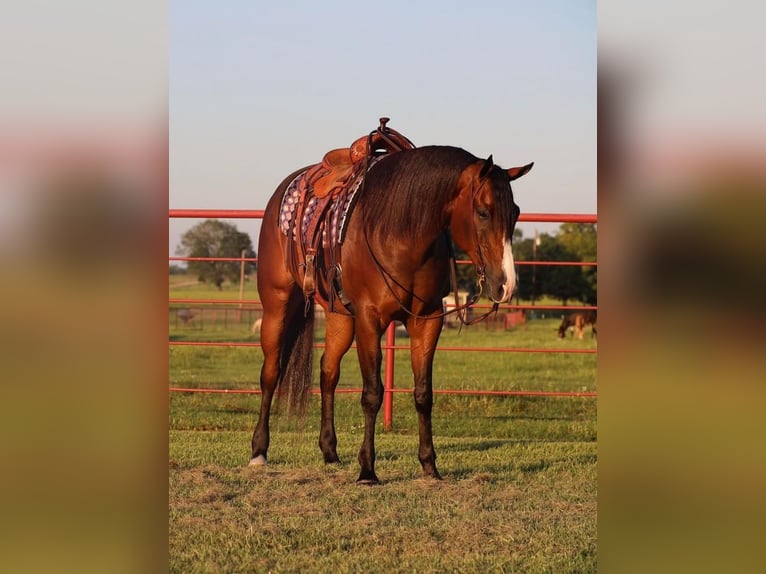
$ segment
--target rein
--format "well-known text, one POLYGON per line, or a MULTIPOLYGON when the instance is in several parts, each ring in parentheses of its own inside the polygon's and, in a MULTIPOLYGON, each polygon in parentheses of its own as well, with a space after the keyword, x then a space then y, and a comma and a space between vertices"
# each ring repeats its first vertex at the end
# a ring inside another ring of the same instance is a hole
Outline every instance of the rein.
POLYGON ((403 311, 413 318, 430 320, 443 318, 451 314, 455 313, 462 324, 468 326, 472 325, 481 321, 497 311, 499 304, 495 302, 490 310, 478 317, 468 320, 466 310, 476 303, 481 296, 483 289, 485 274, 481 271, 477 280, 479 290, 471 300, 462 305, 457 305, 459 298, 456 270, 456 258, 451 239, 448 238, 450 269, 450 278, 456 303, 456 308, 434 315, 421 315, 411 312, 396 294, 390 282, 392 282, 414 298, 418 297, 402 285, 385 269, 372 250, 367 233, 363 232, 365 242, 369 253, 384 282, 390 293, 403 311))
MULTIPOLYGON (((455 313, 462 325, 470 326, 483 320, 498 310, 499 303, 495 302, 490 310, 476 318, 469 320, 467 316, 467 310, 479 300, 482 295, 486 276, 485 265, 475 225, 472 219, 472 226, 476 240, 476 247, 480 265, 476 265, 478 293, 469 301, 462 305, 458 304, 459 298, 456 265, 456 257, 451 239, 446 231, 449 251, 450 273, 450 280, 454 294, 455 308, 435 315, 419 315, 410 311, 396 294, 390 282, 392 282, 401 289, 414 298, 418 297, 402 285, 385 269, 372 250, 366 230, 362 230, 368 252, 390 293, 403 311, 413 318, 422 319, 439 319, 455 313)), ((471 192, 472 208, 479 191, 487 180, 483 180, 479 186, 471 192)))
POLYGON ((456 258, 451 240, 449 243, 450 255, 450 274, 451 282, 453 287, 456 306, 454 310, 445 313, 445 315, 455 311, 461 323, 461 324, 469 326, 483 320, 492 314, 497 312, 499 303, 495 302, 490 310, 478 317, 468 321, 466 310, 480 298, 483 291, 485 276, 483 266, 480 271, 477 267, 478 274, 477 283, 479 289, 478 294, 475 295, 470 302, 467 301, 465 305, 457 305, 459 295, 457 285, 456 258))

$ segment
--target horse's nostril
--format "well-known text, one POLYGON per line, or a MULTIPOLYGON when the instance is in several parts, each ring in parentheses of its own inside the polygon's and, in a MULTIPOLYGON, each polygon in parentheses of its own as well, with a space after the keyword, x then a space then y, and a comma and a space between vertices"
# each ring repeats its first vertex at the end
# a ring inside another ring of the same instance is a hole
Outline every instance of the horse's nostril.
POLYGON ((500 285, 494 289, 490 296, 492 301, 497 303, 501 303, 505 301, 508 295, 507 287, 504 285, 500 285))

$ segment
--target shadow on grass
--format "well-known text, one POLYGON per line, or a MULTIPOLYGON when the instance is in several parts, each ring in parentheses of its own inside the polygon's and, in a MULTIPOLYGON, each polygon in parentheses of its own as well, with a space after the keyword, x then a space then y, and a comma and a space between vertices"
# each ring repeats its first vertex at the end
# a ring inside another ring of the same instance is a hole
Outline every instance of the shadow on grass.
POLYGON ((596 464, 597 458, 595 454, 581 454, 569 456, 549 458, 545 458, 532 462, 520 462, 512 458, 503 463, 483 463, 475 467, 462 466, 451 469, 443 473, 444 479, 465 480, 472 480, 480 482, 498 483, 507 481, 509 477, 518 476, 529 476, 558 467, 584 467, 596 464))
POLYGON ((476 441, 472 440, 443 442, 438 440, 438 452, 470 453, 486 451, 513 445, 520 445, 536 443, 557 442, 561 442, 554 440, 516 439, 488 439, 476 441))
POLYGON ((487 415, 483 416, 484 419, 501 422, 530 421, 572 421, 573 417, 570 415, 544 415, 522 414, 513 414, 511 415, 487 415))
POLYGON ((553 466, 561 464, 566 464, 580 466, 595 464, 598 457, 594 454, 581 454, 575 455, 542 460, 532 463, 521 464, 518 468, 525 473, 533 473, 543 471, 553 466))

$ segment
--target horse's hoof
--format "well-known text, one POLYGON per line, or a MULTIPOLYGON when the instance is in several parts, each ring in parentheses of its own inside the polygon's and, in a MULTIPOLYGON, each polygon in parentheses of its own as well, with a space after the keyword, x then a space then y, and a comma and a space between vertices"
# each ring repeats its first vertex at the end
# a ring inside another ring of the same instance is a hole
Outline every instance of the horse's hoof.
POLYGON ((380 481, 377 476, 373 473, 362 473, 357 480, 357 484, 371 486, 379 485, 380 481))
POLYGON ((262 454, 255 457, 253 457, 250 461, 248 465, 249 466, 263 466, 267 464, 267 462, 266 457, 262 454))

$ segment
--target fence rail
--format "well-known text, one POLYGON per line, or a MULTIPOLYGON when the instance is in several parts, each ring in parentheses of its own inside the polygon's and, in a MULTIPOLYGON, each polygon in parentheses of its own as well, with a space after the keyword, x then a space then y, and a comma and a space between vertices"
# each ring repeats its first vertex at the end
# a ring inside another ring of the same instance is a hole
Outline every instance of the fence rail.
MULTIPOLYGON (((392 322, 386 333, 386 342, 380 346, 385 354, 383 420, 385 429, 391 429, 393 416, 393 394, 399 392, 410 392, 411 389, 394 389, 394 357, 397 350, 408 351, 411 347, 395 344, 395 326, 392 322)), ((263 219, 264 210, 206 209, 169 209, 169 218, 228 219, 263 219)), ((438 394, 563 397, 597 397, 597 392, 511 390, 499 391, 464 390, 433 390, 438 394)), ((503 347, 440 347, 439 351, 470 352, 548 353, 597 354, 597 349, 566 349, 503 347)), ((519 222, 570 223, 597 223, 597 214, 527 213, 519 215, 519 222)), ((235 310, 239 312, 260 308, 260 301, 251 299, 225 299, 169 298, 169 304, 197 305, 202 306, 238 305, 235 310)), ((260 343, 204 341, 169 341, 169 346, 238 347, 260 347, 260 343)), ((501 307, 507 310, 596 310, 597 306, 581 306, 508 304, 501 307)), ((259 394, 260 390, 186 388, 169 386, 169 392, 217 393, 224 394, 259 394)), ((598 266, 596 261, 534 261, 516 261, 516 265, 585 266, 598 266)), ((206 257, 177 257, 169 257, 169 261, 228 261, 257 262, 257 258, 235 257, 224 258, 206 257)), ((360 389, 338 389, 337 392, 360 392, 360 389)), ((486 308, 490 306, 475 305, 477 309, 486 308)), ((324 348, 323 344, 316 344, 316 348, 324 348)), ((457 263, 471 263, 466 260, 457 263)))

